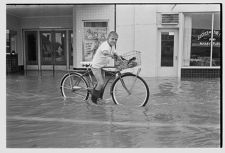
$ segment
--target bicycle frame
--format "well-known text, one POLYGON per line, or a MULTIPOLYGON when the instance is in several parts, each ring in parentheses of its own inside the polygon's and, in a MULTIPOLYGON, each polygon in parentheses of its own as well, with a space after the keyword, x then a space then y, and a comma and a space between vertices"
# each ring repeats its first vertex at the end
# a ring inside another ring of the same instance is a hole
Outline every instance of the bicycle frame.
MULTIPOLYGON (((105 91, 105 88, 110 80, 113 80, 111 79, 114 77, 116 78, 113 79, 114 80, 116 80, 117 77, 119 77, 120 81, 121 81, 122 85, 129 95, 130 95, 135 83, 136 83, 137 77, 139 74, 141 70, 141 68, 139 68, 137 72, 136 77, 133 83, 132 84, 130 89, 127 88, 122 77, 121 77, 122 75, 120 71, 114 71, 116 72, 109 71, 105 71, 110 74, 110 78, 106 80, 105 84, 103 88, 105 91), (116 77, 115 76, 117 75, 117 74, 119 75, 116 77)), ((94 82, 91 75, 91 71, 90 68, 87 68, 86 71, 82 76, 88 75, 88 78, 89 76, 91 83, 92 81, 92 87, 94 87, 94 82)), ((104 67, 107 68, 116 68, 114 67, 104 67)))
MULTIPOLYGON (((92 77, 93 77, 91 73, 92 73, 91 69, 90 68, 86 68, 86 72, 83 72, 85 73, 81 75, 84 77, 87 77, 89 80, 88 81, 90 85, 90 81, 92 86, 90 87, 94 88, 95 85, 94 80, 92 77)), ((105 89, 105 88, 109 82, 109 81, 113 79, 114 80, 115 80, 114 76, 115 78, 116 74, 121 75, 119 71, 113 72, 107 71, 106 70, 107 74, 108 72, 110 77, 106 80, 103 88, 105 89)))
MULTIPOLYGON (((132 84, 130 90, 128 89, 127 88, 124 82, 124 81, 121 76, 122 76, 121 72, 119 71, 105 71, 110 74, 110 76, 106 81, 103 88, 105 91, 105 88, 109 82, 111 80, 112 80, 113 77, 115 81, 118 76, 120 80, 122 84, 122 85, 129 95, 131 94, 131 91, 134 86, 134 85, 141 70, 140 68, 139 68, 136 75, 136 78, 132 84), (114 76, 119 75, 116 77, 114 76)), ((83 74, 79 73, 82 77, 87 78, 89 79, 87 80, 91 88, 94 88, 95 84, 94 85, 94 81, 92 77, 92 73, 91 75, 92 72, 90 68, 91 67, 86 67, 86 69, 83 74)), ((106 68, 116 68, 114 67, 103 67, 106 68)), ((72 87, 72 80, 70 80, 70 83, 72 87)), ((70 76, 70 71, 68 71, 68 72, 70 76)), ((130 73, 129 71, 128 73, 130 73)), ((79 83, 78 81, 77 83, 79 83)))

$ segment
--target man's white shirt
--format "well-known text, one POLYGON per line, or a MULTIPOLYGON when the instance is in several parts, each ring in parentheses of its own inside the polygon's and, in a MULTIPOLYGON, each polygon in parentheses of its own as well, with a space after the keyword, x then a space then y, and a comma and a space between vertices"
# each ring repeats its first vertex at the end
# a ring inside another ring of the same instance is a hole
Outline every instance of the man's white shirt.
POLYGON ((111 57, 103 55, 105 54, 103 53, 111 54, 112 56, 115 51, 116 53, 115 46, 113 46, 111 47, 108 43, 107 41, 106 41, 102 43, 97 50, 93 58, 92 65, 93 68, 101 68, 105 66, 114 66, 114 61, 111 57))

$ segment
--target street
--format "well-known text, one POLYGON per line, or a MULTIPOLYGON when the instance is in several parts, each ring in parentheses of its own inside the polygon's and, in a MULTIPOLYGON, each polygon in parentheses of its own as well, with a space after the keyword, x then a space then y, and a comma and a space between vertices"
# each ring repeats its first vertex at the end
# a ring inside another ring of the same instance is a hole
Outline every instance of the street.
MULTIPOLYGON (((7 74, 6 79, 6 118, 7 138, 6 143, 8 148, 184 148, 194 148, 198 147, 203 148, 215 148, 220 147, 220 79, 192 79, 164 78, 144 78, 149 86, 150 92, 150 96, 149 101, 146 107, 138 108, 119 106, 111 102, 104 105, 97 106, 84 102, 68 99, 64 100, 60 93, 60 80, 65 72, 61 71, 54 72, 50 71, 29 71, 19 74, 7 74)), ((107 88, 104 94, 109 95, 109 88, 107 88)))

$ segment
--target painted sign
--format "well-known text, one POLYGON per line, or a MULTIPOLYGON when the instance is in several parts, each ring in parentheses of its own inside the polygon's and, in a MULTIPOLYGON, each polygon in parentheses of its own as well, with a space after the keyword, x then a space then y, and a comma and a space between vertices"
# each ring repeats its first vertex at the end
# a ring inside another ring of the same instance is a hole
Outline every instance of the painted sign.
MULTIPOLYGON (((86 61, 91 61, 93 56, 93 52, 96 47, 96 45, 98 45, 102 42, 106 40, 107 34, 107 27, 103 27, 102 25, 98 26, 95 25, 97 24, 88 24, 91 26, 85 26, 84 29, 83 46, 83 60, 86 61), (94 27, 91 27, 92 26, 94 27)), ((99 23, 97 22, 91 22, 94 23, 99 23)), ((100 23, 102 23, 101 21, 100 23)))
POLYGON ((212 31, 211 30, 199 29, 193 29, 192 32, 192 46, 209 47, 211 44, 211 39, 212 41, 212 45, 215 47, 220 47, 221 38, 221 34, 220 30, 214 30, 213 33, 213 38, 211 38, 212 31))

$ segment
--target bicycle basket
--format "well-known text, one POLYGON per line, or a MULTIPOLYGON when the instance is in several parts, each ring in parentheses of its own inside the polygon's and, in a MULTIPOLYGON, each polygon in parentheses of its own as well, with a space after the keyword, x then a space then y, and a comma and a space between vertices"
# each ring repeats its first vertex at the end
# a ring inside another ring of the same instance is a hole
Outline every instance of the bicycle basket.
POLYGON ((115 67, 120 70, 128 69, 129 68, 133 68, 137 66, 141 65, 141 52, 139 51, 132 51, 128 52, 122 55, 120 60, 118 57, 115 61, 115 67))

